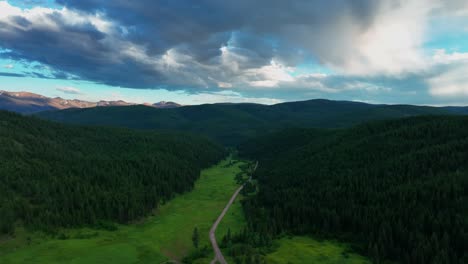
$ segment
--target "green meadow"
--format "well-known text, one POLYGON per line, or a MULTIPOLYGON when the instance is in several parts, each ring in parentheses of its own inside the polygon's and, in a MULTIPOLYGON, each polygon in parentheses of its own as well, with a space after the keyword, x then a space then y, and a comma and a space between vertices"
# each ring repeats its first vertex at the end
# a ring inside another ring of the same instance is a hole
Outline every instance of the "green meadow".
MULTIPOLYGON (((213 257, 208 237, 209 229, 238 186, 235 182, 234 177, 240 170, 239 166, 243 163, 237 163, 232 166, 226 166, 229 161, 224 161, 217 165, 202 171, 200 179, 196 183, 193 191, 178 196, 155 211, 154 215, 130 225, 118 225, 117 231, 109 231, 89 228, 60 230, 59 235, 53 238, 40 232, 30 233, 21 228, 17 229, 14 238, 0 238, 0 263, 5 264, 35 263, 40 264, 56 264, 69 263, 73 264, 106 263, 118 264, 155 263, 164 263, 172 260, 179 261, 194 250, 191 238, 194 227, 199 228, 200 238, 200 247, 207 246, 211 253, 205 258, 197 259, 196 263, 209 263, 213 257)), ((267 263, 314 263, 337 264, 345 263, 356 264, 370 263, 364 258, 348 252, 348 248, 344 245, 332 242, 321 242, 305 237, 294 237, 277 240, 278 246, 277 250, 266 257, 267 263)), ((244 217, 239 199, 236 199, 218 228, 216 235, 219 242, 229 229, 234 233, 240 231, 245 223, 244 217)), ((229 263, 233 263, 232 259, 224 254, 229 263)))
POLYGON ((316 264, 368 264, 371 262, 359 255, 350 252, 349 246, 335 242, 329 241, 320 241, 307 237, 292 237, 290 238, 283 238, 276 241, 279 246, 276 251, 266 256, 267 263, 276 264, 284 264, 288 263, 295 264, 301 263, 316 264))
MULTIPOLYGON (((227 161, 223 161, 218 165, 202 171, 200 179, 196 183, 193 191, 180 195, 161 207, 151 216, 138 223, 127 225, 120 225, 116 231, 110 231, 87 229, 61 230, 63 239, 51 238, 40 233, 29 233, 21 229, 17 230, 17 235, 13 238, 0 240, 0 263, 5 264, 28 263, 45 263, 49 264, 62 263, 84 264, 93 263, 160 263, 170 260, 180 260, 194 249, 191 238, 194 227, 198 227, 200 235, 200 246, 208 245, 211 250, 208 235, 209 229, 237 187, 233 177, 240 171, 241 162, 226 168, 227 161)), ((242 226, 243 220, 240 204, 236 202, 228 213, 219 228, 218 234, 224 234, 229 227, 233 231, 242 226)))

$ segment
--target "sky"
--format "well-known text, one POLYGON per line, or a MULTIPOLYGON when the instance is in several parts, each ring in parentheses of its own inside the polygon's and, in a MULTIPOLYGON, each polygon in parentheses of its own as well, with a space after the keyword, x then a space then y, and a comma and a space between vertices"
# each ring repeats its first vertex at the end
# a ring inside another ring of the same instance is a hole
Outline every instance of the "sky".
POLYGON ((290 1, 276 0, 197 0, 0 0, 0 90, 33 92, 48 96, 94 101, 103 100, 123 100, 137 103, 165 101, 173 101, 183 104, 195 104, 225 102, 252 102, 266 104, 319 98, 393 104, 442 105, 468 105, 468 1, 464 0, 294 0, 290 1))

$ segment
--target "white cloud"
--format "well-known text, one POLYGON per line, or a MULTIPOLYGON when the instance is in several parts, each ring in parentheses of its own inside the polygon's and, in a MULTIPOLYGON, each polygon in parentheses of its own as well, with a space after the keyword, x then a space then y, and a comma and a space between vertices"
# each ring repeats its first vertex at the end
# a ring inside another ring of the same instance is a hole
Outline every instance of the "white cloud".
POLYGON ((288 89, 296 91, 309 92, 319 92, 325 94, 338 94, 342 92, 361 91, 368 93, 388 93, 392 91, 392 88, 381 85, 376 84, 370 81, 356 80, 353 77, 340 80, 334 79, 338 76, 328 76, 316 75, 313 74, 309 75, 301 75, 296 77, 294 81, 287 84, 285 83, 281 83, 281 86, 288 89))
POLYGON ((232 84, 231 83, 223 82, 218 82, 218 87, 221 88, 232 88, 232 84))
POLYGON ((433 63, 438 64, 450 64, 458 62, 468 61, 468 53, 452 52, 454 53, 447 53, 445 49, 437 49, 432 57, 433 63))
POLYGON ((167 67, 176 69, 181 67, 184 65, 178 62, 180 59, 181 56, 173 49, 169 49, 161 58, 161 63, 163 67, 167 67))
POLYGON ((392 1, 388 1, 381 6, 380 10, 376 15, 374 23, 366 30, 356 35, 354 41, 355 48, 348 54, 344 54, 344 61, 343 65, 337 65, 337 68, 346 74, 359 75, 387 74, 394 75, 421 70, 425 65, 425 59, 423 53, 422 46, 425 38, 426 28, 430 13, 436 6, 431 1, 423 0, 409 0, 396 4, 392 1))
POLYGON ((2 12, 0 12, 0 19, 11 16, 21 15, 21 9, 13 6, 11 5, 6 1, 0 1, 0 10, 2 10, 2 12))
POLYGON ((60 91, 67 94, 74 94, 79 95, 83 94, 78 88, 72 87, 60 87, 55 89, 58 91, 60 91))
POLYGON ((225 91, 209 93, 201 93, 195 94, 190 96, 191 101, 195 104, 204 103, 252 103, 266 104, 268 105, 280 103, 282 102, 282 100, 271 98, 263 97, 257 98, 259 97, 251 97, 245 96, 237 92, 230 90, 225 91))
POLYGON ((392 89, 388 87, 381 86, 370 82, 354 81, 346 83, 345 83, 343 87, 343 90, 360 90, 372 93, 373 92, 388 92, 392 91, 392 89))
POLYGON ((426 58, 423 45, 426 39, 427 27, 432 14, 440 5, 437 0, 408 0, 402 1, 382 0, 380 1, 369 1, 376 6, 370 17, 360 20, 355 13, 350 12, 340 14, 330 21, 325 21, 325 23, 295 24, 284 26, 282 32, 286 38, 308 50, 323 64, 333 69, 340 74, 361 76, 384 75, 399 75, 424 70, 426 63, 426 58))
POLYGON ((468 16, 468 1, 464 0, 440 0, 440 1, 444 8, 443 12, 450 14, 450 15, 461 16, 468 16))
POLYGON ((344 75, 365 76, 374 76, 383 75, 399 77, 404 74, 418 73, 430 69, 432 57, 428 56, 424 46, 430 32, 429 24, 434 16, 447 17, 468 13, 468 1, 464 0, 407 0, 403 1, 385 0, 375 1, 376 8, 368 22, 363 24, 352 14, 345 13, 326 23, 319 23, 319 29, 313 24, 295 24, 283 26, 282 34, 292 41, 310 51, 323 64, 344 75))
POLYGON ((429 86, 429 91, 431 95, 438 97, 451 97, 468 96, 468 64, 461 64, 451 68, 445 72, 441 74, 428 79, 427 82, 429 86))
MULTIPOLYGON (((55 13, 62 15, 66 19, 66 23, 71 26, 89 23, 94 26, 100 31, 106 33, 114 33, 114 25, 109 21, 105 20, 102 14, 98 13, 94 14, 86 14, 81 12, 77 12, 67 9, 68 8, 57 9, 41 7, 35 7, 31 9, 23 9, 13 6, 6 1, 0 1, 0 21, 10 24, 9 18, 14 17, 22 17, 30 21, 34 22, 35 26, 43 27, 45 26, 58 30, 57 23, 47 16, 55 13)), ((26 27, 16 24, 17 27, 26 27)))
POLYGON ((272 60, 270 64, 256 69, 250 69, 245 71, 245 77, 251 79, 255 79, 247 82, 254 87, 276 87, 281 82, 291 82, 295 80, 290 74, 293 70, 292 68, 288 67, 276 62, 277 61, 272 60))
POLYGON ((446 49, 436 49, 432 58, 431 65, 440 72, 426 79, 426 82, 429 87, 429 94, 437 98, 449 98, 464 97, 468 96, 468 53, 458 52, 447 53, 446 49))
POLYGON ((326 76, 330 76, 328 74, 320 73, 309 73, 307 74, 301 74, 296 77, 299 78, 313 78, 322 79, 328 77, 326 76))

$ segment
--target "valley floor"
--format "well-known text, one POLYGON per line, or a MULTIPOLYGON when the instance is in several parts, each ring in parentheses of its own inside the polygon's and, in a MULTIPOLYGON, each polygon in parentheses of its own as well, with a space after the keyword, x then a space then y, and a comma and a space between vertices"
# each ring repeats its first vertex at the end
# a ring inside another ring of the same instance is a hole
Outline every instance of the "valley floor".
MULTIPOLYGON (((119 225, 117 231, 109 231, 85 228, 81 229, 61 230, 56 238, 52 238, 39 232, 29 233, 22 229, 18 229, 14 238, 0 240, 0 264, 21 264, 25 263, 50 264, 68 263, 75 264, 110 263, 115 264, 142 263, 164 263, 170 260, 179 261, 194 249, 191 238, 193 230, 197 226, 200 236, 200 247, 207 246, 212 252, 208 237, 209 229, 224 207, 238 186, 235 182, 234 177, 240 170, 239 166, 243 163, 237 163, 232 166, 226 166, 229 161, 224 161, 219 164, 203 171, 200 178, 196 183, 193 191, 178 196, 160 208, 154 215, 147 218, 143 221, 129 225, 119 225)), ((355 254, 347 253, 347 246, 332 242, 319 242, 310 238, 299 237, 281 239, 275 242, 279 245, 276 251, 267 256, 268 263, 320 263, 331 264, 346 263, 357 264, 368 263, 364 258, 355 254)), ((234 233, 240 231, 245 223, 241 205, 238 198, 231 207, 219 226, 216 234, 218 241, 227 233, 228 228, 234 233)), ((199 259, 195 263, 209 263, 213 256, 213 252, 205 258, 199 259)), ((226 259, 229 263, 234 263, 232 259, 224 252, 226 259)))
MULTIPOLYGON (((179 196, 162 206, 153 216, 149 217, 142 222, 126 226, 120 225, 117 231, 108 231, 88 229, 70 230, 61 231, 66 239, 52 239, 38 233, 32 234, 19 230, 15 239, 0 241, 0 262, 4 264, 27 263, 45 263, 49 264, 68 263, 78 264, 83 263, 161 263, 170 259, 179 260, 193 249, 191 237, 194 227, 198 227, 200 235, 200 245, 209 245, 208 233, 209 229, 238 186, 234 180, 235 174, 239 172, 240 163, 230 167, 225 167, 226 160, 216 166, 204 170, 193 191, 179 196), (28 236, 31 241, 28 246, 28 236)), ((236 203, 227 214, 225 220, 233 232, 242 225, 242 218, 240 204, 236 203)), ((224 234, 227 230, 226 225, 220 225, 217 233, 224 234)))

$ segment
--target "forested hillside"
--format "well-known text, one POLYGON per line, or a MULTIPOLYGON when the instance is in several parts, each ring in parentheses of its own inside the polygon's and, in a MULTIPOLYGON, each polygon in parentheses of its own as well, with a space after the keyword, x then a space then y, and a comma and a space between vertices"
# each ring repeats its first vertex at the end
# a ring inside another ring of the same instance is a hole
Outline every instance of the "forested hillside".
POLYGON ((41 120, 33 117, 25 117, 0 110, 0 233, 13 233, 14 224, 21 222, 27 227, 35 229, 52 229, 56 227, 66 227, 101 224, 108 221, 125 223, 146 215, 161 203, 170 199, 176 194, 191 190, 202 168, 207 167, 226 156, 223 148, 207 139, 183 134, 168 134, 112 128, 95 128, 64 125, 41 120))
POLYGON ((275 132, 287 127, 309 127, 332 128, 346 127, 370 120, 385 119, 432 114, 436 115, 453 113, 460 114, 464 113, 458 108, 449 109, 406 105, 375 105, 355 102, 320 100, 284 103, 270 106, 255 104, 220 104, 189 106, 171 109, 156 109, 143 106, 139 106, 78 109, 71 109, 39 113, 41 117, 57 121, 70 123, 96 125, 115 126, 143 129, 155 129, 185 131, 206 135, 226 145, 234 146, 246 139, 268 132, 275 132))
POLYGON ((361 250, 373 259, 375 263, 382 263, 388 260, 411 264, 443 263, 468 263, 468 117, 418 117, 399 120, 365 124, 349 129, 323 132, 304 129, 287 130, 281 133, 251 141, 240 148, 243 156, 261 160, 255 176, 258 180, 259 193, 243 204, 250 227, 260 232, 275 234, 290 232, 297 234, 311 234, 339 239, 362 246, 361 250))

